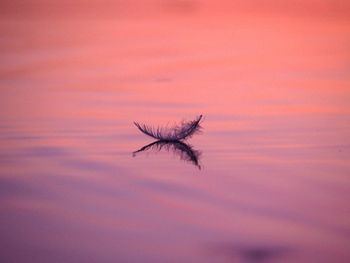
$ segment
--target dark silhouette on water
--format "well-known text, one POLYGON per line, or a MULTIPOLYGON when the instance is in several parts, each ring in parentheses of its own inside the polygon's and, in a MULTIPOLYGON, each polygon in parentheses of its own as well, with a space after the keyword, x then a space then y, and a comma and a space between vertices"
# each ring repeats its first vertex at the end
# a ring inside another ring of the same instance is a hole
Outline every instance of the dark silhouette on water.
POLYGON ((153 138, 157 139, 157 141, 144 146, 137 151, 133 152, 133 156, 136 156, 136 154, 145 151, 149 151, 149 150, 158 152, 164 149, 169 152, 172 151, 174 154, 179 156, 181 160, 187 161, 192 163, 200 169, 199 159, 201 152, 193 149, 191 145, 183 142, 185 140, 200 132, 201 128, 200 124, 202 119, 202 114, 195 119, 196 120, 186 122, 184 121, 179 125, 175 125, 172 127, 154 127, 143 124, 139 124, 138 122, 134 122, 135 126, 143 133, 153 138))
POLYGON ((144 146, 138 150, 133 152, 133 156, 135 157, 138 153, 146 151, 160 152, 161 150, 165 150, 169 152, 173 152, 174 154, 179 156, 181 160, 192 163, 200 169, 201 169, 201 167, 199 163, 201 152, 197 150, 194 150, 192 146, 183 142, 179 141, 165 141, 159 140, 144 146))
POLYGON ((184 121, 179 125, 175 125, 172 127, 154 127, 136 122, 134 122, 135 126, 143 133, 149 136, 158 140, 165 141, 176 141, 185 140, 191 137, 195 134, 200 132, 201 128, 200 123, 202 119, 202 114, 195 119, 196 120, 186 122, 184 121))

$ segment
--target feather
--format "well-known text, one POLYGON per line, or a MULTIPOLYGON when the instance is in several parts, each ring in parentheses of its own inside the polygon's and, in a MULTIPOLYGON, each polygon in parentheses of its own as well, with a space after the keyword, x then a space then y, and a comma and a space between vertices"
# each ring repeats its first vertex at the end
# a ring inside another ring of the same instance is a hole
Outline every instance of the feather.
POLYGON ((150 151, 159 152, 164 149, 165 150, 169 152, 173 152, 175 155, 179 156, 181 160, 185 161, 190 162, 196 166, 200 169, 202 168, 199 164, 199 160, 201 153, 200 151, 194 150, 192 146, 183 142, 179 141, 167 141, 159 140, 145 146, 134 152, 133 153, 134 158, 138 153, 146 151, 150 151))
POLYGON ((202 114, 194 120, 186 122, 184 121, 179 125, 175 125, 172 127, 154 127, 136 122, 134 122, 135 126, 143 133, 149 136, 158 140, 165 141, 176 141, 185 140, 189 138, 200 131, 201 129, 200 123, 202 119, 202 114))

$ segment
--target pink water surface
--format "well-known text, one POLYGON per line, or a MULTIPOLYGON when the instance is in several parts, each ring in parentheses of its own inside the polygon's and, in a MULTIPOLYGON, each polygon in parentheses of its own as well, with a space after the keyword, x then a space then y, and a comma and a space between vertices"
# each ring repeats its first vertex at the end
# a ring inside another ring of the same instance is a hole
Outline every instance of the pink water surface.
POLYGON ((307 0, 265 1, 155 1, 16 1, 1 2, 0 23, 0 262, 281 262, 350 262, 350 5, 348 1, 307 0), (198 152, 201 169, 171 151, 146 151, 133 157, 132 152, 153 141, 134 128, 133 121, 157 125, 170 125, 183 119, 191 119, 200 114, 204 115, 203 132, 187 141, 198 152))

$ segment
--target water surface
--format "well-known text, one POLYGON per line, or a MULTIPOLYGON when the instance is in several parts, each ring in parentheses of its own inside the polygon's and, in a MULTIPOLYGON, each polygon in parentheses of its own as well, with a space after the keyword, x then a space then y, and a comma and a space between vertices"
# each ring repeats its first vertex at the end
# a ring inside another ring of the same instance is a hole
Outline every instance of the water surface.
POLYGON ((1 87, 0 136, 0 222, 1 262, 349 262, 350 258, 350 144, 349 5, 338 6, 329 1, 306 1, 296 7, 294 1, 286 1, 286 6, 268 2, 267 6, 259 1, 215 4, 208 1, 167 1, 163 3, 147 0, 138 5, 131 1, 110 6, 106 3, 73 4, 68 7, 30 0, 16 8, 8 3, 0 14, 0 83, 1 87), (170 125, 185 119, 190 120, 200 114, 204 114, 203 133, 192 138, 187 142, 198 155, 198 167, 170 147, 157 151, 145 151, 133 156, 133 152, 152 142, 135 128, 133 120, 154 125, 170 125))

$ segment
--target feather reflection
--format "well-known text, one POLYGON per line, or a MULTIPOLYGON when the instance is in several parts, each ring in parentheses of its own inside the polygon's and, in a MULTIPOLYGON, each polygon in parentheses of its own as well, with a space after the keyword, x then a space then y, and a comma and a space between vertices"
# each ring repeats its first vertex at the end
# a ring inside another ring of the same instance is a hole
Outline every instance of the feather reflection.
POLYGON ((201 153, 200 151, 196 150, 190 145, 181 141, 169 141, 159 140, 144 146, 138 150, 133 152, 133 156, 135 157, 139 153, 148 151, 157 152, 164 150, 168 152, 173 152, 175 156, 176 155, 180 157, 180 159, 191 163, 201 169, 199 162, 200 157, 201 153))

